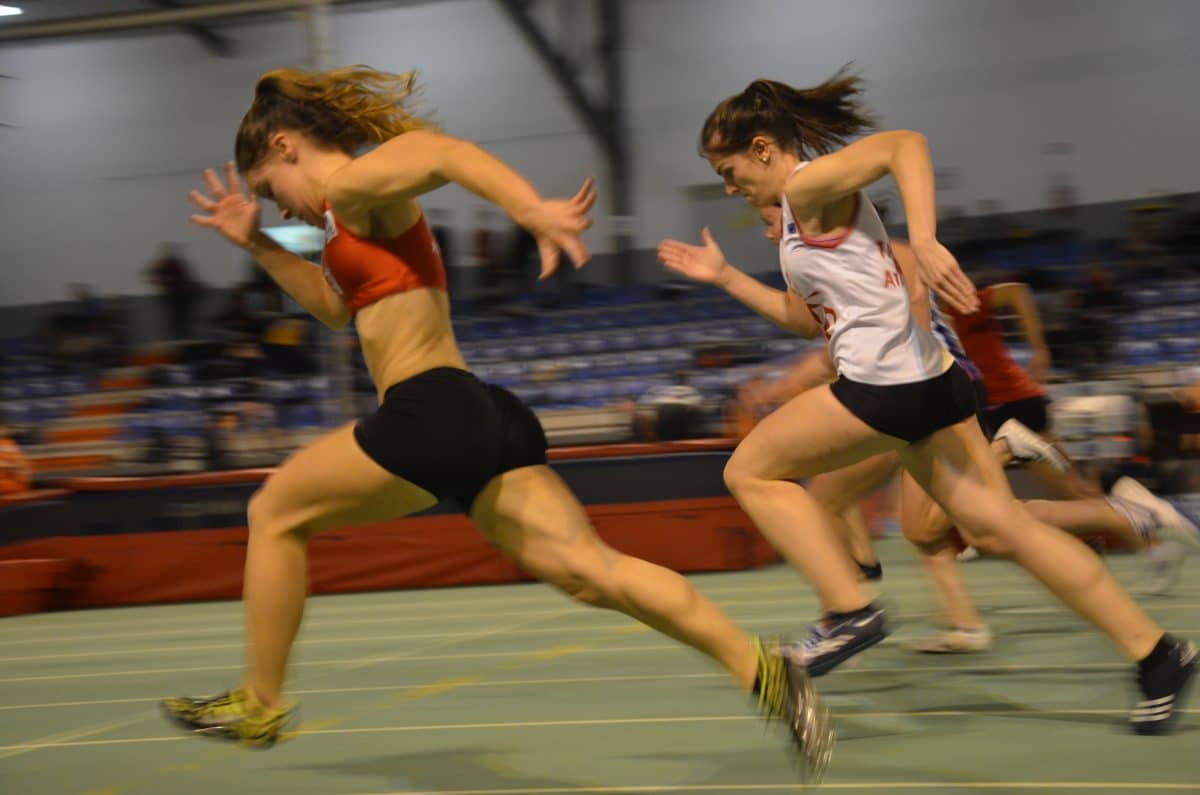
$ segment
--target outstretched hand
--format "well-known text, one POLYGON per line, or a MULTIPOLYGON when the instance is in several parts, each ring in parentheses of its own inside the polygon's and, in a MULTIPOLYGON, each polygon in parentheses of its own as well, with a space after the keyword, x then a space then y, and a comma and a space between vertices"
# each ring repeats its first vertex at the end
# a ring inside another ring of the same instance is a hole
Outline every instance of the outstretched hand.
POLYGON ((977 310, 981 305, 974 285, 962 270, 954 256, 942 245, 935 240, 925 244, 910 244, 918 261, 918 271, 922 282, 959 313, 968 314, 977 310))
POLYGON ((208 196, 194 189, 188 195, 189 200, 203 212, 190 216, 190 221, 198 225, 215 229, 231 242, 245 248, 259 228, 260 204, 253 194, 248 196, 244 193, 234 162, 228 162, 225 167, 225 184, 213 169, 206 169, 202 174, 209 192, 208 196))
POLYGON ((729 266, 723 253, 706 226, 702 231, 703 245, 697 246, 669 239, 662 241, 657 250, 658 259, 669 269, 695 281, 711 284, 717 282, 729 266))
POLYGON ((588 261, 590 254, 581 238, 582 232, 591 227, 592 222, 588 215, 597 198, 592 179, 587 178, 576 195, 569 199, 555 199, 543 200, 519 221, 536 239, 541 261, 540 279, 548 278, 557 270, 561 253, 565 253, 577 269, 588 261))

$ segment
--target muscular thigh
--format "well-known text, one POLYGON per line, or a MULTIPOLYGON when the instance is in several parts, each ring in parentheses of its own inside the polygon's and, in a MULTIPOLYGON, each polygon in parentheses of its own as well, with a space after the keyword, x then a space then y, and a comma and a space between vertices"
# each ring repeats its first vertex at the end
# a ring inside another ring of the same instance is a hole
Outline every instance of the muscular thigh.
POLYGON ((377 464, 362 451, 354 437, 353 425, 347 424, 294 453, 264 484, 252 501, 252 517, 279 524, 291 529, 312 532, 343 524, 364 523, 402 516, 430 507, 438 501, 433 495, 419 487, 390 473, 377 464))
POLYGON ((921 486, 907 470, 901 477, 900 522, 903 535, 910 542, 919 545, 928 545, 942 539, 951 528, 952 524, 945 512, 921 486))
POLYGON ((1019 523, 1021 511, 1002 469, 993 455, 976 419, 971 417, 907 448, 901 454, 906 468, 921 487, 942 507, 959 530, 971 540, 978 533, 991 532, 1007 524, 1019 523))
POLYGON ((849 466, 820 474, 810 479, 805 485, 811 495, 828 511, 838 514, 853 504, 859 499, 885 483, 901 466, 900 457, 894 452, 887 452, 872 456, 849 466))
POLYGON ((902 440, 880 433, 853 415, 831 392, 827 385, 804 392, 793 398, 758 424, 738 446, 730 463, 731 467, 744 470, 764 479, 792 479, 810 477, 854 464, 873 455, 899 449, 905 444, 902 440))
POLYGON ((492 479, 475 500, 470 509, 471 519, 498 549, 511 557, 536 576, 554 580, 567 571, 611 563, 617 556, 596 535, 581 504, 557 474, 544 464, 510 470, 492 479))

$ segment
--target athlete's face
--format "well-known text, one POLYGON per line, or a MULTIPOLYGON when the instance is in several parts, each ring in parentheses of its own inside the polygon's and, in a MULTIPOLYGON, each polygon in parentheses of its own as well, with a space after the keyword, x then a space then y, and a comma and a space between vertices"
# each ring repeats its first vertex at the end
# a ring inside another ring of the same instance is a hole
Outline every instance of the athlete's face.
POLYGON ((760 217, 764 224, 764 236, 770 243, 779 244, 782 238, 782 212, 781 207, 774 205, 770 205, 758 208, 760 217))
POLYGON ((278 206, 281 218, 285 220, 294 218, 310 225, 319 227, 323 226, 322 207, 319 197, 314 196, 313 180, 304 167, 316 161, 311 148, 305 145, 302 136, 289 132, 272 134, 267 156, 245 175, 251 190, 261 197, 272 201, 278 206))
POLYGON ((725 193, 730 196, 739 195, 756 207, 778 204, 783 182, 780 172, 783 161, 780 150, 768 139, 763 136, 756 136, 746 150, 729 154, 710 153, 706 156, 711 166, 725 184, 725 193))
POLYGON ((260 197, 274 202, 278 207, 281 218, 285 220, 294 218, 310 225, 319 227, 323 225, 322 215, 305 200, 303 187, 304 181, 297 165, 288 162, 273 152, 268 158, 245 175, 250 189, 260 197))

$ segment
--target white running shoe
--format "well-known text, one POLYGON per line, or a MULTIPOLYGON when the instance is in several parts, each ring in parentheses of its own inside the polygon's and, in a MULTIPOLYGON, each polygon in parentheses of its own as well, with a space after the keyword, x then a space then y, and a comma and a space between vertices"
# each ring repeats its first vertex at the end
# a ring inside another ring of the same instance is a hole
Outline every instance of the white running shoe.
POLYGON ((1169 500, 1156 496, 1136 480, 1130 477, 1122 477, 1115 482, 1110 492, 1111 496, 1128 502, 1147 510, 1155 517, 1159 538, 1177 540, 1195 549, 1200 549, 1200 526, 1169 500))
POLYGON ((1174 540, 1166 540, 1148 548, 1143 554, 1146 561, 1145 573, 1137 589, 1139 593, 1151 595, 1164 595, 1169 593, 1179 578, 1187 553, 1186 549, 1182 543, 1174 540))
POLYGON ((1071 462, 1053 444, 1036 433, 1018 420, 1010 418, 997 429, 993 439, 1003 440, 1007 445, 1014 460, 1023 463, 1039 462, 1048 464, 1058 471, 1064 473, 1071 470, 1071 462))
POLYGON ((966 563, 980 558, 980 554, 975 547, 969 545, 956 554, 956 561, 960 563, 966 563))
POLYGON ((987 651, 992 646, 993 638, 990 628, 984 626, 977 628, 951 628, 919 640, 913 646, 915 651, 932 654, 955 654, 987 651))

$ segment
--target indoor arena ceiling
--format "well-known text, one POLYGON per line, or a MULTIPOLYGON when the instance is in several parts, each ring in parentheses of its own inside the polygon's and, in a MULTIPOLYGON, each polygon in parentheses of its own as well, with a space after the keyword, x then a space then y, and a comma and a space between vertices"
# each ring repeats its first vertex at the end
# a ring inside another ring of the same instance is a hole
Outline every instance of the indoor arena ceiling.
MULTIPOLYGON (((116 15, 142 14, 175 10, 200 9, 223 6, 228 8, 259 5, 257 0, 0 0, 0 4, 20 8, 21 15, 0 16, 0 28, 31 24, 88 20, 116 15)), ((415 5, 434 2, 438 0, 394 0, 387 2, 380 0, 328 0, 331 7, 351 4, 360 5, 395 6, 415 5)), ((269 10, 263 13, 288 13, 280 10, 269 10)))

